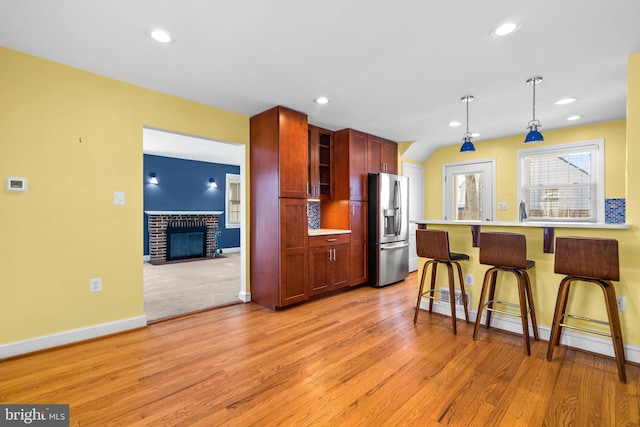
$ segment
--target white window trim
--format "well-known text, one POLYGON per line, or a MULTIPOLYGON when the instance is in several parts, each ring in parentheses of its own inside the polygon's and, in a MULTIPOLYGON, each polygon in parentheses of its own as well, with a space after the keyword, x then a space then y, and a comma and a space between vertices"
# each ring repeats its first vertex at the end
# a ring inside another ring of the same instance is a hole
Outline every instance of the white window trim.
MULTIPOLYGON (((241 220, 237 223, 230 223, 229 220, 230 216, 228 210, 229 205, 230 183, 231 180, 235 180, 240 181, 241 190, 240 192, 242 195, 242 182, 241 175, 237 174, 232 174, 226 173, 225 194, 225 228, 229 229, 236 228, 240 228, 241 220)), ((242 212, 242 197, 241 195, 240 211, 242 212)))
MULTIPOLYGON (((491 188, 489 189, 491 196, 492 203, 491 220, 495 221, 496 211, 495 207, 497 194, 496 165, 496 158, 487 158, 485 159, 481 159, 458 162, 442 163, 442 217, 443 219, 447 217, 447 209, 448 203, 453 196, 452 194, 448 194, 448 188, 446 178, 447 168, 452 167, 479 164, 490 164, 492 175, 490 182, 491 188)), ((485 191, 487 190, 485 186, 485 191)))
MULTIPOLYGON (((597 146, 596 170, 591 172, 595 173, 596 184, 596 218, 591 222, 600 224, 604 223, 605 215, 605 162, 604 139, 596 139, 586 141, 569 143, 550 146, 521 149, 517 151, 517 188, 518 202, 524 199, 523 188, 523 183, 525 180, 523 162, 525 157, 533 155, 560 153, 574 149, 583 149, 597 146)), ((545 218, 543 222, 556 222, 560 223, 573 222, 585 222, 584 218, 545 218)), ((534 223, 537 219, 531 219, 534 223)), ((527 205, 527 212, 529 207, 527 205)))

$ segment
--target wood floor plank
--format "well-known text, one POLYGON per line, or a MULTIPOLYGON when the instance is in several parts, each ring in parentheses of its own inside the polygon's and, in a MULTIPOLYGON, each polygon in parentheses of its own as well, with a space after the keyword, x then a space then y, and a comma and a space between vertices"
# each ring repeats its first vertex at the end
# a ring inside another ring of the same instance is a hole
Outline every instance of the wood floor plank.
POLYGON ((627 364, 628 385, 619 384, 614 360, 557 346, 553 361, 546 362, 546 342, 533 342, 531 357, 523 354, 521 336, 483 327, 477 341, 472 340, 473 325, 458 321, 458 334, 453 336, 449 317, 421 311, 417 324, 413 324, 413 309, 417 292, 417 275, 413 272, 405 282, 380 289, 363 287, 275 312, 253 304, 234 305, 154 324, 149 327, 68 346, 0 361, 0 403, 69 403, 72 426, 166 426, 173 425, 196 426, 369 426, 446 425, 537 426, 592 425, 638 426, 640 422, 639 393, 640 367, 627 364))

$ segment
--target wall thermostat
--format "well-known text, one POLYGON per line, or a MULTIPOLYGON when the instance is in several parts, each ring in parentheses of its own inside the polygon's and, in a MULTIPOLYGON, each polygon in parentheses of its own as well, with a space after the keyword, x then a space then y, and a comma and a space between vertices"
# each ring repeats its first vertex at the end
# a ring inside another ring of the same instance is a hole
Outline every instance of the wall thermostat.
POLYGON ((6 182, 6 190, 10 192, 27 192, 27 178, 21 177, 7 177, 6 182))

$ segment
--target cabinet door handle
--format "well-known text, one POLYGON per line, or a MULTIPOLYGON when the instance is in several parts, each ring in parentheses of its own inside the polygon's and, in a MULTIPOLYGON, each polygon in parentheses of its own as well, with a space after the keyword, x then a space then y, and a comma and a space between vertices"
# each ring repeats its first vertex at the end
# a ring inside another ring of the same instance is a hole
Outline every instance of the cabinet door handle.
POLYGON ((329 242, 332 242, 337 241, 337 238, 331 238, 326 240, 329 242))
POLYGON ((350 187, 350 196, 352 197, 354 192, 353 187, 350 187))
POLYGON ((330 248, 329 251, 329 261, 332 261, 332 252, 330 248))

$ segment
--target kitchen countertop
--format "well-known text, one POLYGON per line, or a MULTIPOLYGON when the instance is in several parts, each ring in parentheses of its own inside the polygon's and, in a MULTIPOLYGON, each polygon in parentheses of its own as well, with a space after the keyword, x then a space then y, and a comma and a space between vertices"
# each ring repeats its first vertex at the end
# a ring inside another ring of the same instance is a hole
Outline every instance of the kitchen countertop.
POLYGON ((550 228, 578 228, 601 229, 626 229, 630 228, 628 224, 610 224, 596 223, 574 222, 542 222, 530 221, 516 222, 494 221, 462 221, 440 220, 428 220, 423 220, 411 221, 416 224, 429 225, 459 225, 488 226, 511 227, 527 227, 550 228))
POLYGON ((319 229, 308 229, 308 236, 316 236, 334 234, 350 234, 352 230, 342 229, 335 229, 321 228, 319 229))

